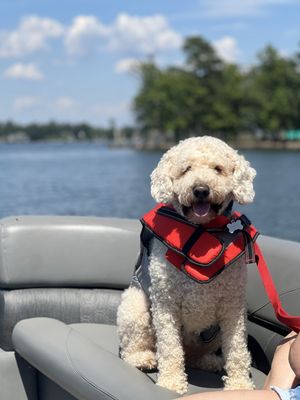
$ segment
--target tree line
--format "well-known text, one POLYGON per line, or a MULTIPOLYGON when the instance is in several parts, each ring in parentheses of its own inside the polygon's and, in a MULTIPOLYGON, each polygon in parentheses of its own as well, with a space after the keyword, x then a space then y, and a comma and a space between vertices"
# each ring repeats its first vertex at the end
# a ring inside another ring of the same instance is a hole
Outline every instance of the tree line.
POLYGON ((11 121, 0 123, 0 140, 17 141, 21 141, 60 140, 72 141, 75 140, 86 140, 109 139, 113 137, 113 127, 103 128, 94 127, 86 123, 75 124, 67 123, 50 122, 48 123, 33 123, 25 125, 16 123, 11 121))
POLYGON ((185 42, 183 48, 185 59, 184 66, 171 66, 164 69, 157 66, 154 61, 150 59, 146 62, 139 65, 135 70, 140 82, 139 90, 133 101, 133 106, 139 128, 146 133, 153 130, 172 136, 177 140, 188 135, 211 134, 218 135, 227 139, 242 133, 258 134, 270 138, 276 138, 281 131, 292 129, 300 129, 300 53, 289 56, 283 56, 271 45, 266 46, 258 55, 255 63, 247 68, 243 68, 236 64, 224 62, 217 54, 212 45, 202 37, 188 37, 185 42))

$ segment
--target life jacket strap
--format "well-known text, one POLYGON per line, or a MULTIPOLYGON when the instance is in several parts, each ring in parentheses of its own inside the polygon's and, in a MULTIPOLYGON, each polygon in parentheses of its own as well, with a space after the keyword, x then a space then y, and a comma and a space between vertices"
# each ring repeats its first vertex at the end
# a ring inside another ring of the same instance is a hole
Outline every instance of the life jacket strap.
POLYGON ((183 254, 187 255, 191 249, 200 237, 205 231, 204 227, 198 226, 193 233, 189 238, 184 245, 182 249, 183 254))

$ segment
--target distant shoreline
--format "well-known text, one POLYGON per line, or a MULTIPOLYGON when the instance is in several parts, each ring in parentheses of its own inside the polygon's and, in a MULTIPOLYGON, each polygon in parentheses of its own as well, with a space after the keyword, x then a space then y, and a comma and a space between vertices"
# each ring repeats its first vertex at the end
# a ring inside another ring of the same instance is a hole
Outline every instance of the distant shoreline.
MULTIPOLYGON (((258 140, 254 140, 248 141, 238 140, 230 140, 226 141, 229 145, 236 149, 245 150, 271 150, 269 151, 277 150, 300 151, 300 141, 288 141, 258 140)), ((157 146, 150 144, 151 145, 146 144, 138 146, 133 146, 127 145, 119 146, 118 144, 114 145, 112 142, 112 147, 118 148, 123 147, 134 148, 137 150, 145 151, 158 150, 165 151, 177 143, 173 143, 167 142, 169 143, 162 143, 161 145, 157 146)))
MULTIPOLYGON (((54 143, 61 144, 84 143, 93 143, 105 145, 111 148, 124 148, 133 149, 139 151, 165 151, 177 143, 173 142, 149 143, 136 143, 129 141, 125 143, 116 142, 110 139, 72 140, 56 139, 47 139, 41 140, 32 141, 28 140, 24 141, 14 141, 0 140, 0 144, 14 145, 27 144, 54 143)), ((277 150, 300 151, 300 140, 289 141, 287 140, 266 140, 261 139, 253 140, 237 139, 235 140, 228 140, 227 143, 234 148, 242 150, 277 150)))
POLYGON ((241 141, 237 140, 235 141, 230 141, 229 143, 232 147, 243 150, 284 150, 299 151, 300 149, 300 141, 284 141, 280 140, 276 141, 268 140, 246 141, 241 141))

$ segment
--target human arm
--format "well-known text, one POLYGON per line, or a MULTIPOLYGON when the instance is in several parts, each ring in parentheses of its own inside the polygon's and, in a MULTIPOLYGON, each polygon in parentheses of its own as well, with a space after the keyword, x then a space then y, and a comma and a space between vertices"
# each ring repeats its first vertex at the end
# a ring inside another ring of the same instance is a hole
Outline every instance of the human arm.
POLYGON ((300 379, 300 335, 295 336, 296 334, 294 333, 295 338, 291 344, 289 355, 289 360, 291 367, 293 370, 297 378, 300 379))
POLYGON ((275 351, 270 371, 265 382, 264 388, 269 390, 270 386, 275 386, 287 389, 293 387, 296 382, 296 377, 290 363, 289 358, 291 346, 295 339, 296 333, 292 331, 285 337, 277 347, 275 351))

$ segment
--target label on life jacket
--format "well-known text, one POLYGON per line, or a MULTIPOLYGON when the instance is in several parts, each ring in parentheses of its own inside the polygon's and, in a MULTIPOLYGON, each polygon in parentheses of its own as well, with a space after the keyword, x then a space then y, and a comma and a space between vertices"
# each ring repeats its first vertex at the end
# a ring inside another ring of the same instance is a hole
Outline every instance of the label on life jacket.
POLYGON ((143 230, 141 236, 142 242, 147 249, 150 238, 154 236, 168 247, 165 258, 173 265, 184 272, 191 278, 201 283, 205 283, 209 282, 219 274, 227 267, 246 254, 246 263, 255 262, 255 254, 253 248, 253 243, 256 239, 259 233, 251 224, 247 217, 236 212, 229 218, 223 215, 217 217, 207 225, 196 225, 187 221, 184 217, 177 213, 172 206, 160 204, 152 210, 144 215, 141 221, 143 225, 143 230), (240 220, 242 229, 238 229, 231 233, 227 225, 240 220))

